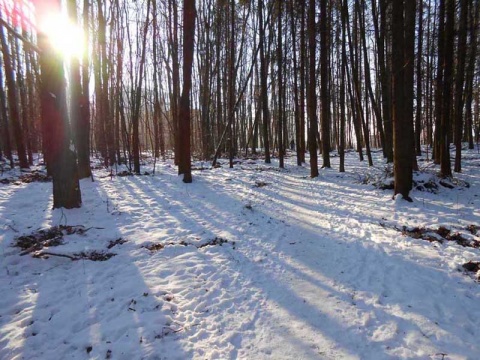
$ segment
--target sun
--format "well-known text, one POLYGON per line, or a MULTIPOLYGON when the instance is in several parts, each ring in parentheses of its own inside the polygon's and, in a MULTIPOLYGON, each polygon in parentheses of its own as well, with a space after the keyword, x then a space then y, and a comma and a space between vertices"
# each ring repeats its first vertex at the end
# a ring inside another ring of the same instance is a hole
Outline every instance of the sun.
POLYGON ((62 54, 64 58, 68 59, 75 58, 79 58, 83 56, 85 49, 85 43, 83 31, 80 27, 70 21, 66 15, 59 13, 61 14, 50 14, 44 17, 39 25, 41 30, 48 38, 54 48, 62 54))

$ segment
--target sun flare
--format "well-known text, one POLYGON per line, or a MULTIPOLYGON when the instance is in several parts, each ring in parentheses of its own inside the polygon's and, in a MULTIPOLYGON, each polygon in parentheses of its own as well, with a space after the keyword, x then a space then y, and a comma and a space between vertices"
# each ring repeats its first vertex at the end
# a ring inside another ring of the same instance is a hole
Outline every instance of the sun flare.
POLYGON ((47 36, 54 48, 58 51, 67 59, 74 57, 78 58, 82 57, 85 49, 84 35, 81 28, 70 21, 67 17, 62 14, 51 14, 44 18, 40 25, 41 31, 47 36))

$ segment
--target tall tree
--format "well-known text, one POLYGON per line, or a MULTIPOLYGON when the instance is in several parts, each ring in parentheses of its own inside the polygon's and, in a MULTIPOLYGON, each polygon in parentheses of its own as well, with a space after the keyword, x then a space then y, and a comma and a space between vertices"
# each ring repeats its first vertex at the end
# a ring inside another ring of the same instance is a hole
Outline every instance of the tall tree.
POLYGON ((454 41, 454 33, 455 29, 454 25, 455 13, 455 0, 441 0, 441 2, 446 1, 446 17, 444 34, 439 33, 439 36, 444 36, 445 46, 443 62, 437 65, 443 66, 444 75, 442 92, 442 110, 440 122, 440 136, 439 140, 440 160, 440 174, 444 177, 452 176, 449 145, 450 143, 449 132, 451 124, 452 104, 453 63, 454 41))
POLYGON ((423 6, 423 1, 419 1, 418 18, 418 35, 417 52, 416 75, 416 104, 415 127, 415 154, 419 156, 421 155, 421 139, 422 99, 422 62, 424 61, 423 56, 423 6))
POLYGON ((301 143, 301 132, 305 132, 304 131, 301 126, 300 117, 301 113, 299 101, 299 89, 298 78, 297 55, 297 47, 296 30, 295 21, 294 4, 294 0, 290 0, 289 3, 290 27, 291 36, 293 41, 292 42, 293 72, 294 90, 293 88, 294 96, 294 108, 295 138, 296 152, 297 166, 301 166, 303 158, 301 152, 302 151, 300 141, 301 143))
MULTIPOLYGON (((11 143, 9 129, 6 94, 4 90, 3 86, 0 86, 0 125, 1 143, 6 157, 9 161, 11 169, 14 167, 14 162, 12 154, 11 143)), ((0 71, 0 84, 3 84, 3 71, 0 71)))
MULTIPOLYGON (((47 36, 40 27, 38 34, 38 44, 40 51, 39 58, 41 75, 40 82, 40 99, 43 135, 53 180, 53 208, 77 208, 81 206, 81 195, 78 177, 78 173, 75 153, 71 150, 71 146, 66 96, 66 85, 63 60, 58 52, 54 50, 47 36)), ((46 1, 38 1, 36 11, 38 24, 42 19, 48 11, 55 11, 59 13, 61 9, 60 0, 50 0, 46 1)))
POLYGON ((469 22, 470 26, 469 37, 469 56, 466 77, 466 88, 465 111, 466 135, 469 145, 469 149, 474 149, 473 133, 472 131, 474 126, 473 121, 472 105, 473 99, 473 85, 477 48, 477 38, 480 16, 480 1, 476 0, 472 7, 474 11, 470 11, 470 17, 469 22))
POLYGON ((316 141, 318 129, 317 116, 316 88, 316 21, 315 0, 309 0, 308 13, 308 47, 309 51, 308 66, 308 78, 307 101, 308 113, 309 129, 308 142, 310 157, 310 174, 312 178, 318 177, 319 173, 318 168, 318 164, 317 143, 316 141))
POLYGON ((456 153, 454 167, 454 172, 461 172, 462 133, 464 96, 464 88, 463 90, 465 75, 466 51, 467 26, 468 18, 468 4, 467 0, 460 0, 460 14, 458 35, 457 56, 457 63, 455 85, 455 95, 454 104, 455 117, 454 122, 455 130, 454 134, 455 138, 454 140, 456 149, 456 153))
POLYGON ((384 155, 388 162, 393 162, 393 135, 391 93, 391 78, 390 63, 387 59, 387 37, 388 33, 387 20, 387 0, 379 0, 379 11, 377 8, 375 0, 372 0, 372 12, 375 36, 377 48, 377 60, 379 69, 382 104, 382 114, 385 136, 385 142, 384 155), (380 18, 380 24, 378 21, 380 18))
POLYGON ((415 154, 414 133, 414 71, 415 49, 415 35, 416 1, 405 1, 404 24, 405 29, 404 32, 405 57, 404 61, 405 71, 405 111, 406 121, 405 125, 410 134, 405 140, 408 144, 407 145, 412 147, 411 155, 412 169, 418 171, 418 167, 415 154))
POLYGON ((2 52, 3 61, 5 73, 5 79, 7 87, 8 109, 9 118, 11 120, 20 168, 29 168, 29 165, 26 152, 24 138, 20 122, 19 109, 19 103, 17 97, 17 87, 15 81, 13 64, 12 63, 12 57, 9 51, 10 49, 7 42, 3 26, 0 26, 0 41, 2 52))
POLYGON ((135 83, 136 88, 134 94, 134 100, 132 114, 132 149, 134 164, 134 172, 139 175, 140 171, 140 143, 139 133, 142 90, 142 88, 144 77, 144 69, 146 60, 147 42, 149 23, 149 19, 151 0, 147 0, 147 9, 145 23, 143 29, 142 43, 139 67, 139 71, 136 76, 135 83))
POLYGON ((229 144, 229 164, 230 168, 233 168, 234 152, 235 133, 234 129, 235 121, 235 81, 236 77, 235 70, 235 46, 236 48, 235 39, 235 1, 231 0, 229 7, 230 17, 228 33, 229 33, 228 70, 228 100, 229 144))
POLYGON ((346 29, 345 12, 343 8, 346 5, 343 1, 341 7, 340 13, 341 12, 341 64, 340 91, 340 145, 338 150, 340 158, 339 169, 340 172, 345 172, 345 132, 346 114, 345 116, 346 108, 345 88, 346 68, 347 64, 346 41, 346 29))
POLYGON ((278 139, 279 159, 279 167, 284 169, 284 153, 285 149, 284 140, 284 136, 287 134, 284 134, 284 103, 285 99, 284 96, 283 73, 284 60, 283 57, 283 45, 282 22, 282 1, 278 1, 278 7, 277 40, 277 52, 278 92, 278 118, 277 135, 278 139))
POLYGON ((263 140, 265 155, 265 163, 271 163, 270 154, 270 142, 269 138, 270 114, 268 104, 268 86, 267 81, 268 73, 265 46, 265 29, 266 25, 263 19, 263 9, 264 5, 262 0, 258 0, 258 7, 259 27, 260 31, 259 34, 260 38, 259 43, 260 59, 261 101, 262 105, 263 127, 263 140))
MULTIPOLYGON (((90 177, 91 173, 90 165, 89 132, 90 127, 89 100, 88 89, 89 85, 87 79, 82 79, 79 59, 74 55, 70 61, 70 117, 74 135, 74 139, 78 157, 78 170, 80 179, 90 177)), ((67 3, 67 8, 70 20, 76 25, 78 21, 77 16, 77 5, 76 0, 69 0, 67 3)), ((88 1, 84 1, 84 29, 88 30, 88 16, 89 10, 88 1)), ((83 77, 88 77, 88 53, 83 56, 83 77)), ((84 34, 88 34, 87 30, 84 34)))
POLYGON ((182 142, 180 151, 184 154, 180 157, 184 164, 179 164, 182 168, 184 177, 183 182, 188 183, 192 183, 191 164, 191 133, 190 129, 191 123, 190 100, 190 93, 192 85, 192 71, 194 48, 195 24, 196 15, 195 0, 184 0, 183 27, 183 85, 182 94, 180 100, 179 127, 179 131, 181 135, 182 142))
POLYGON ((320 1, 320 14, 321 18, 320 23, 320 58, 321 86, 321 94, 320 98, 321 102, 321 138, 323 162, 322 167, 325 168, 330 168, 330 110, 330 100, 329 77, 330 66, 329 61, 329 36, 330 32, 329 27, 329 16, 327 10, 327 0, 320 1))
POLYGON ((401 194, 405 200, 412 201, 409 195, 412 185, 412 153, 413 149, 411 140, 412 136, 409 125, 409 116, 406 112, 409 108, 406 102, 406 87, 410 82, 406 82, 406 71, 405 60, 406 48, 405 44, 410 39, 405 39, 405 22, 404 18, 405 8, 404 0, 393 1, 392 14, 392 41, 394 45, 392 51, 393 89, 393 111, 394 133, 393 139, 394 143, 394 182, 395 184, 394 195, 401 194))
POLYGON ((306 80, 307 55, 306 36, 306 0, 298 0, 299 4, 298 5, 300 9, 300 70, 299 68, 300 74, 300 106, 300 144, 299 148, 301 156, 301 162, 304 163, 305 161, 306 146, 305 133, 305 114, 306 80))

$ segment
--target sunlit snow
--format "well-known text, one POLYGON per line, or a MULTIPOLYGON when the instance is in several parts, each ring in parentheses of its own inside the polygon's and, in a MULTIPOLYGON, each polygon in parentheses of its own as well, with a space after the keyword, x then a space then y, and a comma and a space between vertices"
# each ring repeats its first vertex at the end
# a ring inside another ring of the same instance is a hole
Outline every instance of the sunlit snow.
MULTIPOLYGON (((52 183, 0 184, 0 359, 393 359, 478 359, 480 352, 480 286, 473 273, 466 273, 461 265, 469 261, 480 261, 480 250, 448 242, 417 240, 398 230, 404 227, 449 228, 478 241, 479 237, 465 230, 468 225, 480 226, 480 153, 465 151, 464 172, 454 176, 471 187, 439 188, 437 193, 415 190, 411 193, 414 203, 392 199, 393 190, 378 190, 367 179, 382 176, 385 165, 379 152, 374 154, 376 167, 370 168, 353 152, 347 153, 346 173, 338 173, 338 157, 332 158, 332 169, 322 169, 318 178, 310 179, 308 167, 296 167, 293 155, 287 159, 286 170, 278 169, 278 164, 265 165, 262 159, 241 160, 232 170, 224 160, 222 168, 193 171, 194 183, 184 185, 171 161, 157 162, 155 175, 110 177, 110 170, 95 170, 94 179, 81 180, 83 207, 76 210, 52 210, 52 183), (43 249, 49 258, 35 258, 12 245, 16 237, 56 225, 82 225, 87 231, 64 236, 62 245, 43 249), (84 252, 115 253, 106 262, 62 257, 54 254, 73 255, 84 252)), ((419 161, 420 166, 434 172, 431 162, 419 161)), ((142 168, 152 174, 151 164, 142 168)))

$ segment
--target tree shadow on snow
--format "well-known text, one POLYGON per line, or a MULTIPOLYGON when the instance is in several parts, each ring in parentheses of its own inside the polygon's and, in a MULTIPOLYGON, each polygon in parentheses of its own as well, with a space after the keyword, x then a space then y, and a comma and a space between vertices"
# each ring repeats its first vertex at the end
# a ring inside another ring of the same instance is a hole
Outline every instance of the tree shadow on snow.
MULTIPOLYGON (((159 288, 150 288, 125 245, 118 245, 111 249, 117 255, 106 261, 72 260, 62 257, 52 256, 47 259, 34 259, 28 255, 21 257, 16 252, 8 255, 16 261, 10 267, 24 281, 20 284, 12 280, 16 287, 9 288, 17 295, 8 294, 10 314, 2 314, 1 320, 2 330, 0 358, 20 357, 27 359, 63 359, 67 358, 126 359, 184 359, 190 357, 176 341, 175 314, 165 296, 167 292, 159 288), (163 350, 168 345, 169 353, 163 350)), ((107 196, 96 182, 94 185, 82 186, 84 205, 81 209, 63 210, 69 225, 79 225, 77 221, 83 221, 86 228, 99 225, 94 220, 95 212, 91 209, 99 205, 107 196)), ((96 234, 106 240, 115 240, 118 233, 113 221, 106 221, 105 228, 85 233, 87 237, 96 234)), ((51 219, 50 196, 46 192, 40 199, 35 196, 35 203, 28 204, 32 210, 45 209, 51 219)), ((44 219, 38 217, 29 224, 34 229, 44 226, 44 219)), ((59 210, 55 210, 54 223, 59 210)), ((8 277, 4 277, 2 281, 8 281, 8 277)))
MULTIPOLYGON (((354 187, 349 189, 336 188, 329 191, 341 196, 329 202, 322 202, 324 193, 307 193, 304 200, 318 195, 316 201, 302 206, 302 199, 289 199, 289 184, 283 185, 279 176, 276 187, 262 187, 260 191, 266 195, 262 202, 269 198, 279 202, 279 206, 295 201, 300 215, 275 213, 268 205, 245 207, 248 198, 256 201, 250 184, 243 184, 244 194, 240 193, 237 186, 230 191, 217 187, 207 180, 197 177, 194 187, 189 188, 189 197, 173 196, 176 200, 176 214, 182 214, 179 222, 189 221, 211 236, 230 232, 239 245, 239 250, 231 252, 232 260, 229 264, 232 273, 240 272, 255 289, 264 295, 268 305, 261 311, 270 311, 273 335, 292 346, 292 354, 303 354, 308 357, 360 357, 370 356, 395 357, 411 348, 425 352, 419 357, 433 356, 437 353, 462 354, 476 354, 479 350, 476 340, 478 330, 475 325, 480 317, 480 308, 474 297, 469 295, 465 285, 428 259, 424 265, 409 259, 409 254, 376 237, 383 236, 376 216, 368 216, 372 198, 360 199, 366 195, 354 187), (370 223, 360 236, 348 230, 363 223, 370 223), (266 223, 271 230, 268 234, 257 228, 266 223), (234 218, 232 209, 242 209, 240 218, 234 218), (360 208, 352 207, 351 194, 355 196, 360 208), (295 246, 303 242, 303 249, 295 250, 295 246), (442 303, 427 300, 442 298, 442 303), (312 333, 304 339, 306 329, 312 333), (280 278, 277 271, 284 271, 280 278), (278 232, 278 239, 272 240, 278 232)), ((180 185, 174 186, 168 181, 158 180, 163 196, 170 191, 180 191, 180 185)), ((258 339, 257 345, 268 347, 268 336, 263 342, 258 339)), ((330 184, 324 182, 320 188, 327 189, 330 184)), ((241 342, 235 352, 241 354, 241 342)), ((409 357, 415 357, 415 352, 410 352, 409 357)), ((242 182, 236 178, 235 186, 242 182)))

